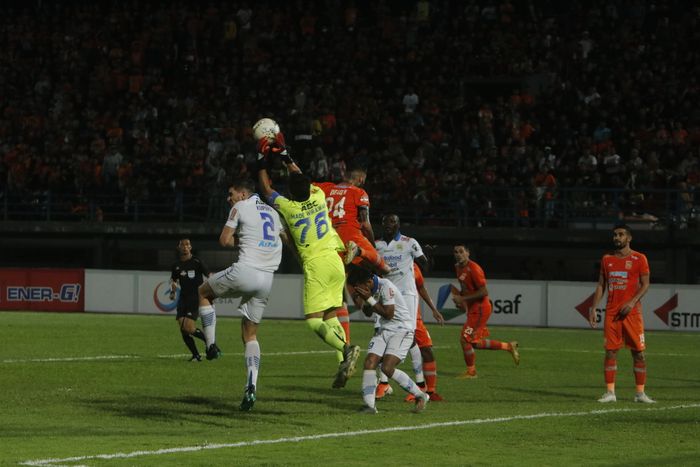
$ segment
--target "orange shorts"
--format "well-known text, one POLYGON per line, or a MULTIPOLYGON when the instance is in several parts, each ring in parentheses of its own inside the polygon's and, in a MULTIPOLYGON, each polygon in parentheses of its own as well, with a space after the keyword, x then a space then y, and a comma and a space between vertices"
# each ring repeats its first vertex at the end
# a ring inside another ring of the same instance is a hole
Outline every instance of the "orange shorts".
POLYGON ((624 346, 636 351, 645 351, 645 343, 642 313, 636 311, 629 314, 625 319, 617 321, 612 321, 616 314, 606 315, 604 325, 605 350, 619 350, 624 346))
POLYGON ((432 340, 430 335, 421 317, 419 308, 417 317, 415 333, 415 341, 419 348, 432 347, 432 340))
POLYGON ((470 305, 467 312, 467 319, 462 329, 462 335, 468 343, 477 342, 489 336, 489 331, 486 325, 492 312, 490 302, 486 301, 486 303, 481 302, 470 305))

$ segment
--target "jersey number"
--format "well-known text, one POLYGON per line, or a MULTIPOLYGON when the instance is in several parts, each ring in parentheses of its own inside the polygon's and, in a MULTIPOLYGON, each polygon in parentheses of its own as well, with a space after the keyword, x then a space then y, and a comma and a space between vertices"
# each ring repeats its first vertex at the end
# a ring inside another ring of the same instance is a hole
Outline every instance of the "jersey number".
POLYGON ((274 230, 274 220, 272 216, 268 213, 260 212, 260 216, 263 222, 262 226, 263 234, 263 238, 266 240, 275 241, 274 230))
MULTIPOLYGON (((321 239, 329 231, 329 227, 325 217, 325 212, 323 211, 317 214, 314 219, 314 223, 316 228, 316 233, 317 239, 321 239)), ((303 218, 298 221, 293 225, 297 227, 303 226, 301 233, 300 239, 300 243, 306 243, 306 237, 309 229, 311 225, 311 218, 303 218)))
POLYGON ((328 210, 332 217, 339 219, 344 218, 346 212, 344 206, 346 199, 344 195, 336 204, 334 198, 330 197, 326 198, 326 202, 327 204, 328 210))

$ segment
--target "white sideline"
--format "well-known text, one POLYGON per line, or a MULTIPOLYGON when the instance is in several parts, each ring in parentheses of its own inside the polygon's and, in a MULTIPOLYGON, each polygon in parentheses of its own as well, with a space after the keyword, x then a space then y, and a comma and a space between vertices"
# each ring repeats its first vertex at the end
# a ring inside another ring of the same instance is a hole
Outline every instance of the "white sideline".
POLYGON ((93 459, 124 459, 142 456, 156 456, 164 454, 210 450, 285 443, 296 443, 331 438, 338 438, 401 431, 411 431, 454 426, 509 422, 510 421, 560 417, 576 417, 616 413, 639 412, 653 412, 696 408, 700 408, 700 403, 662 407, 639 409, 626 408, 618 409, 605 409, 580 412, 560 413, 543 413, 492 418, 430 423, 421 425, 401 426, 370 430, 363 430, 347 432, 327 433, 313 435, 262 440, 255 440, 232 443, 210 444, 160 449, 147 451, 135 451, 127 453, 101 454, 62 458, 40 459, 24 461, 19 465, 40 466, 54 466, 58 463, 71 462, 78 462, 93 459))

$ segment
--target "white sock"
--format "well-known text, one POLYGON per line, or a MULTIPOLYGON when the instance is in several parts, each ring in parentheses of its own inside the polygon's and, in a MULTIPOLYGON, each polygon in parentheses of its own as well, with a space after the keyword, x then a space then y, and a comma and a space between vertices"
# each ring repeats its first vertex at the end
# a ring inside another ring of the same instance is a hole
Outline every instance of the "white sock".
POLYGON ((377 384, 376 371, 374 370, 363 370, 362 387, 362 392, 363 400, 367 406, 371 407, 375 407, 375 393, 377 384))
POLYGON ((399 369, 395 369, 393 374, 391 378, 395 381, 406 391, 412 394, 417 397, 422 395, 422 391, 420 389, 412 379, 406 373, 399 369))
POLYGON ((206 346, 208 349, 216 340, 215 336, 216 324, 216 316, 214 307, 212 305, 208 305, 199 308, 199 312, 202 324, 203 329, 202 330, 204 334, 205 338, 206 346))
POLYGON ((423 371, 423 361, 419 346, 415 345, 409 349, 409 353, 411 357, 412 362, 412 366, 415 376, 415 381, 418 383, 424 383, 425 381, 423 371))
POLYGON ((260 357, 261 353, 259 344, 257 340, 250 341, 245 344, 245 350, 244 354, 247 373, 247 385, 253 385, 257 387, 257 381, 260 362, 260 357))

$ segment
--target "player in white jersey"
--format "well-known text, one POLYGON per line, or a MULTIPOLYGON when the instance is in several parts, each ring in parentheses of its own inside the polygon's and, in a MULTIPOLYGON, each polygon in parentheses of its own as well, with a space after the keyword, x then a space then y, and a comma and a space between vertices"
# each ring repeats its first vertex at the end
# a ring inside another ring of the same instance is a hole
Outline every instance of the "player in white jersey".
POLYGON ((278 213, 271 207, 262 201, 254 191, 254 185, 251 179, 241 178, 230 183, 227 200, 232 206, 229 215, 220 235, 219 242, 223 247, 239 248, 238 261, 228 268, 214 274, 199 287, 200 311, 207 341, 207 359, 217 358, 221 353, 215 342, 215 330, 216 316, 211 303, 215 298, 226 297, 242 297, 238 309, 242 316, 241 335, 245 348, 245 361, 247 372, 247 379, 244 397, 239 408, 244 411, 251 410, 256 399, 257 378, 260 360, 260 348, 257 338, 257 328, 261 321, 271 290, 274 272, 278 269, 282 255, 282 240, 286 239, 278 213), (205 324, 205 312, 207 317, 207 324, 205 324))
POLYGON ((398 289, 389 279, 381 278, 360 267, 352 267, 346 281, 354 288, 355 298, 362 300, 364 304, 362 310, 366 316, 370 317, 375 313, 378 317, 379 328, 369 343, 363 371, 362 390, 364 404, 362 412, 376 414, 375 393, 377 384, 376 371, 381 361, 381 372, 398 383, 405 390, 415 397, 415 412, 423 411, 429 398, 407 374, 396 367, 406 356, 414 340, 415 312, 408 307, 398 289))
MULTIPOLYGON (((399 230, 400 222, 398 215, 389 213, 382 218, 383 237, 375 242, 376 250, 391 270, 385 277, 393 282, 399 290, 411 312, 413 317, 414 329, 419 300, 413 268, 415 261, 423 272, 427 271, 429 262, 420 245, 415 239, 401 234, 399 230)), ((413 346, 410 350, 412 365, 418 383, 424 383, 423 366, 423 360, 418 346, 413 346)), ((387 393, 392 393, 387 377, 380 373, 380 380, 377 390, 376 398, 380 399, 387 393)))

